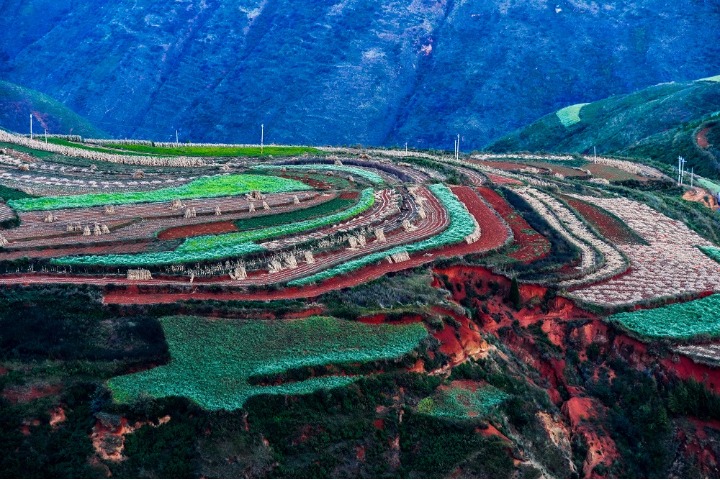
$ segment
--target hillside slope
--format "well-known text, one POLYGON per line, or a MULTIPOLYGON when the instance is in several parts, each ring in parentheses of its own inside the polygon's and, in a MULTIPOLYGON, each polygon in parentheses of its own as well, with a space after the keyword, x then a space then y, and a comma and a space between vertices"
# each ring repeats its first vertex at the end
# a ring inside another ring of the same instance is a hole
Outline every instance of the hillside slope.
POLYGON ((0 126, 9 130, 17 132, 27 133, 29 129, 29 116, 32 112, 34 119, 34 132, 40 134, 47 128, 48 133, 59 134, 72 134, 93 137, 103 136, 102 132, 94 127, 89 121, 83 118, 65 106, 46 95, 11 83, 0 80, 0 126))
POLYGON ((720 12, 711 2, 642 0, 637 2, 561 0, 460 2, 455 0, 293 2, 286 0, 161 0, 124 0, 97 3, 42 0, 4 1, 0 27, 0 77, 49 94, 113 135, 171 140, 177 128, 183 141, 257 142, 261 123, 265 125, 265 141, 280 143, 398 145, 450 148, 454 134, 461 133, 463 150, 469 151, 565 105, 589 101, 667 81, 682 81, 720 72, 720 52, 714 43, 720 12))
POLYGON ((716 177, 720 172, 719 159, 720 143, 713 144, 713 140, 718 134, 720 119, 720 76, 696 81, 661 84, 631 94, 614 96, 584 105, 574 105, 545 116, 533 123, 510 134, 491 144, 488 149, 496 152, 519 151, 539 151, 592 153, 595 146, 598 153, 646 157, 673 165, 677 163, 677 158, 680 154, 688 160, 688 168, 694 167, 697 173, 716 177))

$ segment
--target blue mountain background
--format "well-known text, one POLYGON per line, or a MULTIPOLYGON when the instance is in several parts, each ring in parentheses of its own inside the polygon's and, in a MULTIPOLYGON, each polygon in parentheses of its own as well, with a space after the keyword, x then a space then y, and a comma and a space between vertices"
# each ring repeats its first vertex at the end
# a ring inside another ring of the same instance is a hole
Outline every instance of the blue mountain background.
MULTIPOLYGON (((266 142, 303 144, 396 145, 451 149, 454 134, 461 133, 463 150, 479 149, 502 136, 564 106, 630 92, 662 82, 691 80, 720 73, 720 2, 699 0, 641 1, 539 0, 343 0, 298 2, 286 0, 125 0, 90 2, 75 0, 4 0, 0 20, 0 79, 51 97, 114 137, 173 139, 177 128, 183 141, 258 142, 261 123, 265 125, 266 142)), ((7 111, 2 117, 8 128, 14 125, 7 111)), ((19 114, 18 129, 25 125, 26 117, 19 114)))

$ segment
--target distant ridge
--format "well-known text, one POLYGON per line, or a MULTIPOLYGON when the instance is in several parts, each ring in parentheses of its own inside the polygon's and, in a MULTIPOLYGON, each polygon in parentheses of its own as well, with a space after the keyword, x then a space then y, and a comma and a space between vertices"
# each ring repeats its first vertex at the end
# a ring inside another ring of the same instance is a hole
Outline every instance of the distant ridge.
POLYGON ((678 156, 684 156, 688 162, 687 169, 694 167, 697 173, 717 178, 720 173, 720 75, 690 82, 676 82, 659 84, 627 95, 618 95, 587 104, 570 106, 548 115, 490 144, 487 149, 494 152, 531 151, 592 153, 595 147, 598 153, 645 157, 654 160, 674 165, 678 156))
POLYGON ((44 133, 45 129, 51 134, 76 135, 92 137, 108 135, 95 127, 87 120, 59 102, 44 94, 12 83, 0 80, 0 127, 14 132, 23 133, 29 133, 29 117, 32 112, 34 119, 34 133, 39 134, 44 133))

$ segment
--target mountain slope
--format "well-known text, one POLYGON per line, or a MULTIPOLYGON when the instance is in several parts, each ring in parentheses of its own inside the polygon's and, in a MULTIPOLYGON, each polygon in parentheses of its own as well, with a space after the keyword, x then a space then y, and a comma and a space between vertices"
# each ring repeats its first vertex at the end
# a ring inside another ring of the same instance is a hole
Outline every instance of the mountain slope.
POLYGON ((32 112, 34 119, 34 132, 38 134, 43 133, 47 128, 48 133, 59 134, 72 134, 92 137, 103 136, 102 132, 94 127, 89 121, 81 117, 68 108, 49 97, 36 91, 30 90, 11 83, 0 80, 0 127, 17 132, 29 132, 29 116, 32 112))
POLYGON ((716 131, 716 125, 720 119, 720 78, 714 77, 691 82, 661 84, 627 95, 620 95, 584 105, 573 105, 543 117, 526 127, 518 130, 489 145, 488 149, 496 152, 517 151, 540 151, 592 153, 594 146, 598 152, 632 156, 640 156, 675 165, 680 154, 688 160, 688 168, 695 167, 698 173, 715 176, 720 172, 718 151, 711 141, 716 131), (696 139, 701 134, 700 146, 696 139))
POLYGON ((256 142, 262 122, 268 142, 326 144, 405 144, 449 149, 454 135, 461 133, 463 150, 471 150, 563 106, 636 90, 659 82, 697 78, 720 71, 720 47, 714 42, 720 11, 711 2, 643 0, 637 2, 564 0, 504 1, 414 0, 410 2, 342 0, 299 3, 288 0, 122 0, 98 3, 7 0, 0 18, 0 77, 51 95, 113 135, 171 140, 177 127, 182 140, 256 142))

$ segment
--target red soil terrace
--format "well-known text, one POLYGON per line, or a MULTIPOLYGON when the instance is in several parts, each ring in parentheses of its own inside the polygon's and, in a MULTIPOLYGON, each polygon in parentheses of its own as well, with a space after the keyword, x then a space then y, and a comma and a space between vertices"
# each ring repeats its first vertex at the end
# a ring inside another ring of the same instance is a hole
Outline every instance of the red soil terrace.
POLYGON ((188 225, 169 228, 160 232, 156 237, 160 240, 164 240, 183 239, 189 237, 204 235, 222 234, 239 231, 233 221, 220 221, 194 225, 188 225))
POLYGON ((507 256, 528 263, 534 262, 547 256, 550 250, 550 242, 543 236, 535 231, 499 194, 490 188, 482 187, 477 190, 482 196, 502 217, 509 225, 513 234, 515 243, 521 247, 517 250, 507 256))
POLYGON ((592 226, 596 228, 601 235, 615 244, 638 244, 638 239, 632 233, 626 225, 600 208, 583 201, 567 196, 562 196, 563 200, 580 213, 592 226))
MULTIPOLYGON (((487 204, 481 200, 472 187, 452 187, 452 190, 465 205, 481 227, 482 234, 479 240, 472 244, 461 243, 442 248, 426 253, 420 253, 413 256, 408 261, 390 264, 385 262, 364 267, 347 276, 336 277, 315 285, 254 293, 230 292, 157 293, 141 293, 139 288, 133 284, 124 290, 116 290, 105 294, 104 303, 135 304, 170 303, 187 300, 267 300, 311 298, 333 290, 354 286, 371 281, 387 273, 404 270, 428 263, 438 257, 452 257, 486 252, 501 247, 508 239, 508 232, 503 222, 487 204)), ((39 277, 26 277, 34 283, 44 281, 39 277)), ((92 279, 86 277, 76 283, 92 283, 92 279)), ((50 281, 57 281, 57 276, 50 281)))

